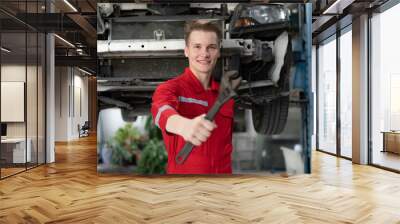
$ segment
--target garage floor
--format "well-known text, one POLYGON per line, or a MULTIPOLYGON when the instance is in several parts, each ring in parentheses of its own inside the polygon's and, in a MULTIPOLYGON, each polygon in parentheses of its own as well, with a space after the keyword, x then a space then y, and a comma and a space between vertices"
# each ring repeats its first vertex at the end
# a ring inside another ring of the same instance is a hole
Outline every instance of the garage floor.
POLYGON ((0 181, 0 223, 60 223, 200 223, 356 223, 397 223, 400 219, 400 200, 393 200, 400 197, 400 179, 398 174, 369 166, 355 165, 349 161, 318 152, 312 152, 312 175, 300 175, 288 177, 284 175, 264 176, 246 175, 224 176, 180 176, 144 177, 121 175, 111 175, 99 176, 96 171, 96 140, 94 136, 73 142, 56 146, 56 163, 42 166, 0 181))

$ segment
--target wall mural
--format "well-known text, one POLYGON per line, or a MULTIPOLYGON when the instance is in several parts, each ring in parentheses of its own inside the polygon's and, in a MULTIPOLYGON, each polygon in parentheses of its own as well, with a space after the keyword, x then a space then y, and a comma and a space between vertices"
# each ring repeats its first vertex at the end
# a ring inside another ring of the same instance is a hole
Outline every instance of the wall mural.
POLYGON ((253 173, 263 174, 282 173, 296 174, 310 172, 310 148, 311 142, 310 113, 312 106, 308 103, 311 95, 311 4, 258 4, 216 3, 177 5, 147 5, 131 3, 98 3, 97 47, 99 70, 97 80, 99 118, 97 127, 98 155, 98 173, 111 172, 133 174, 220 174, 253 173))

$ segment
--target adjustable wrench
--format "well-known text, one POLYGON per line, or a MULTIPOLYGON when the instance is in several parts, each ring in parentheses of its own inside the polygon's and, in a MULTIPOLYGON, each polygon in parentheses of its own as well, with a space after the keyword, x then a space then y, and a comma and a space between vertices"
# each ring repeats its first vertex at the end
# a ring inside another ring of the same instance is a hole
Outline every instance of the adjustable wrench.
MULTIPOLYGON (((205 119, 212 121, 220 109, 228 100, 237 95, 235 91, 239 86, 241 81, 241 77, 239 75, 237 71, 228 71, 222 77, 219 90, 219 94, 216 101, 211 108, 206 114, 205 119)), ((177 155, 175 159, 177 164, 182 164, 187 158, 191 152, 193 148, 193 144, 186 142, 184 146, 177 155)))

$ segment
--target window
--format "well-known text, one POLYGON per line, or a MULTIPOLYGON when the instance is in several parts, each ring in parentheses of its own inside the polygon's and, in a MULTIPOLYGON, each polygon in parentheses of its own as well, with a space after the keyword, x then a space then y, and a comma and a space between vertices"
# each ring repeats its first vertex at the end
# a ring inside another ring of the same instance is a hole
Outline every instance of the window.
MULTIPOLYGON (((26 26, 21 22, 16 21, 13 17, 1 12, 0 15, 3 19, 0 30, 0 45, 1 49, 0 66, 0 81, 2 87, 0 101, 2 101, 0 105, 1 115, 7 115, 1 118, 2 127, 6 127, 6 133, 2 134, 2 142, 0 145, 0 178, 4 178, 11 175, 18 173, 45 163, 45 70, 44 68, 46 55, 45 48, 45 34, 26 26), (6 102, 14 99, 14 102, 6 102), (10 103, 14 109, 11 109, 10 103)), ((46 2, 42 1, 27 2, 25 1, 1 1, 0 7, 8 7, 13 9, 22 16, 26 13, 40 13, 43 9, 40 7, 46 2)))
POLYGON ((352 158, 352 36, 351 25, 349 27, 345 29, 340 37, 340 123, 340 144, 340 155, 345 157, 352 158))
POLYGON ((332 153, 336 153, 336 75, 336 43, 335 36, 333 36, 331 41, 319 46, 318 51, 318 113, 318 149, 324 151, 332 153))
MULTIPOLYGON (((400 129, 400 105, 399 101, 400 91, 400 64, 398 59, 400 50, 399 38, 400 34, 400 30, 395 28, 400 20, 400 6, 399 4, 379 14, 375 14, 371 20, 372 41, 371 58, 372 62, 371 85, 371 100, 370 98, 371 109, 370 113, 371 119, 372 160, 373 164, 397 170, 400 170, 400 155, 389 151, 384 145, 384 136, 383 132, 389 132, 400 129)), ((400 143, 395 148, 400 148, 400 143)))

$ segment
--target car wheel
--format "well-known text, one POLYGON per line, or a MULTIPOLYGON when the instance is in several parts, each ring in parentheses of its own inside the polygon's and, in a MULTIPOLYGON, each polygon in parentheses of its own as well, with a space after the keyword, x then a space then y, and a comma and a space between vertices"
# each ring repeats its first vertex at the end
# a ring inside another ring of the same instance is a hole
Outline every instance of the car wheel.
POLYGON ((279 134, 283 131, 286 124, 288 114, 289 104, 289 96, 284 96, 276 99, 265 105, 261 105, 255 106, 252 110, 253 125, 256 131, 261 134, 271 135, 275 134, 279 134))

